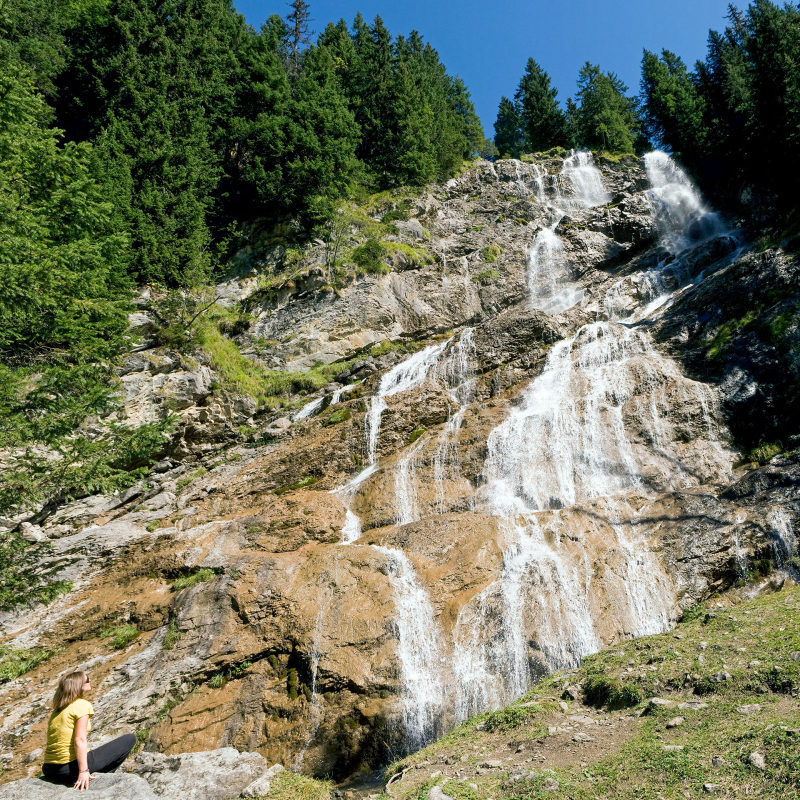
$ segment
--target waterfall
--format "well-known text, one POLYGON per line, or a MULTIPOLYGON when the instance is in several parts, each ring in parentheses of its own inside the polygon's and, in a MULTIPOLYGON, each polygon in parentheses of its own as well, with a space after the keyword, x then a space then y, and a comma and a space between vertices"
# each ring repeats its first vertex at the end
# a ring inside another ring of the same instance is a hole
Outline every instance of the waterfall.
POLYGON ((477 353, 474 342, 472 328, 465 328, 448 355, 437 368, 437 377, 449 390, 451 399, 458 409, 453 413, 451 412, 447 422, 438 437, 437 449, 434 458, 434 479, 437 513, 446 512, 445 479, 456 480, 460 474, 460 466, 457 449, 455 444, 467 407, 473 400, 475 388, 475 380, 474 365, 477 360, 477 353))
POLYGON ((583 288, 570 280, 571 276, 571 269, 564 254, 562 242, 554 231, 563 214, 551 226, 540 231, 526 257, 526 276, 531 307, 556 315, 572 307, 581 301, 584 295, 583 288))
MULTIPOLYGON (((555 231, 562 218, 566 215, 609 202, 610 198, 604 187, 601 173, 594 164, 591 153, 585 151, 574 152, 565 160, 562 172, 556 180, 555 218, 548 227, 538 233, 526 256, 526 278, 531 306, 550 314, 559 314, 580 302, 584 296, 584 289, 573 281, 572 269, 565 256, 562 243, 555 231), (570 197, 564 197, 564 191, 571 193, 570 197)), ((541 187, 541 199, 544 203, 543 182, 541 187)))
POLYGON ((412 564, 402 551, 386 547, 374 546, 387 557, 386 569, 393 586, 397 611, 395 621, 398 634, 398 651, 403 685, 402 702, 402 716, 407 746, 412 750, 422 748, 436 736, 443 700, 440 660, 434 612, 424 588, 419 584, 412 564))
POLYGON ((323 403, 324 397, 320 397, 304 405, 292 418, 293 422, 310 417, 323 403))
POLYGON ((603 183, 601 174, 595 165, 592 154, 587 151, 578 151, 572 150, 570 157, 564 160, 563 170, 557 181, 557 205, 569 212, 576 211, 608 203, 611 199, 603 183), (562 189, 571 189, 574 197, 568 198, 563 197, 562 189))
POLYGON ((776 565, 780 569, 785 569, 789 559, 798 554, 798 542, 790 519, 785 509, 776 506, 770 513, 767 520, 771 530, 772 538, 771 544, 776 565))
POLYGON ((416 458, 425 441, 423 436, 416 443, 410 446, 407 452, 398 463, 395 474, 396 518, 396 524, 403 525, 420 520, 417 505, 416 476, 415 472, 416 458))
POLYGON ((647 195, 653 207, 663 246, 672 254, 677 254, 701 241, 724 232, 725 228, 719 216, 707 207, 700 193, 686 174, 669 155, 660 151, 654 151, 644 156, 644 161, 651 187, 647 195))
POLYGON ((374 396, 370 399, 366 422, 365 437, 367 446, 368 464, 372 466, 375 462, 382 415, 387 406, 385 398, 416 387, 424 383, 428 375, 449 343, 449 339, 442 343, 429 346, 418 352, 396 366, 384 375, 374 396))

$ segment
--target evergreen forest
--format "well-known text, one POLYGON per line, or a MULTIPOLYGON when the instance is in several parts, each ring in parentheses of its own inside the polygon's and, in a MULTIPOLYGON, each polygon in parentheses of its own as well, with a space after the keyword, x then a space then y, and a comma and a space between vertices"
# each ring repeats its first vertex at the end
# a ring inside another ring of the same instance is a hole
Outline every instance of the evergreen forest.
MULTIPOLYGON (((256 32, 227 0, 7 0, 0 9, 0 447, 17 455, 0 473, 0 516, 33 507, 52 508, 72 497, 120 489, 144 474, 171 420, 131 428, 115 420, 114 368, 120 354, 131 348, 127 321, 136 287, 151 286, 161 293, 162 343, 180 346, 197 317, 213 305, 205 290, 243 248, 280 243, 287 253, 317 237, 333 242, 342 200, 451 178, 474 158, 502 158, 555 148, 589 148, 612 154, 640 153, 654 145, 673 152, 718 205, 773 225, 796 226, 795 191, 800 174, 800 9, 756 0, 744 10, 730 7, 728 28, 709 34, 708 56, 691 69, 672 52, 643 53, 640 93, 635 95, 617 76, 588 61, 580 70, 574 95, 562 107, 547 72, 531 57, 515 93, 500 100, 493 141, 487 140, 464 81, 448 72, 433 46, 419 32, 393 35, 380 19, 330 22, 315 38, 310 32, 310 10, 304 0, 294 0, 286 17, 272 15, 256 32)), ((364 269, 381 269, 379 244, 372 238, 350 255, 364 269)))

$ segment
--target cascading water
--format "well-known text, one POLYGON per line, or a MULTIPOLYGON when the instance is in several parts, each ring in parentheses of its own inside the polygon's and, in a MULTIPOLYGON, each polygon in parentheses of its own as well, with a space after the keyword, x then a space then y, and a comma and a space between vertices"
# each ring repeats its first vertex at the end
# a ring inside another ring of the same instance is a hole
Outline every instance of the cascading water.
POLYGON ((769 514, 768 519, 772 535, 772 548, 775 562, 779 569, 786 569, 789 560, 798 554, 798 540, 787 512, 783 508, 777 507, 769 514))
POLYGON ((691 261, 686 258, 693 247, 716 237, 727 237, 723 243, 731 253, 730 258, 735 258, 738 244, 734 236, 729 234, 720 217, 708 207, 698 190, 686 174, 668 154, 655 150, 643 157, 651 186, 647 194, 659 232, 659 242, 665 253, 655 268, 633 277, 626 278, 612 286, 606 294, 604 305, 609 318, 636 321, 647 317, 667 301, 674 291, 696 279, 691 261), (635 304, 630 303, 631 290, 636 294, 637 300, 635 304))
MULTIPOLYGON (((591 154, 585 151, 573 152, 564 162, 563 170, 556 181, 555 215, 550 225, 538 233, 526 256, 526 276, 530 303, 532 307, 553 314, 558 314, 574 306, 583 299, 584 289, 575 283, 571 268, 564 254, 562 242, 555 231, 562 218, 567 214, 579 212, 591 207, 609 202, 610 198, 604 187, 601 173, 594 164, 591 154)), ((542 183, 542 202, 544 197, 542 183)))
MULTIPOLYGON (((591 599, 593 567, 585 549, 570 547, 570 516, 602 520, 603 537, 613 536, 619 556, 613 581, 619 592, 613 612, 614 626, 628 635, 654 633, 668 628, 675 594, 670 580, 633 523, 638 513, 626 499, 697 484, 697 452, 691 468, 681 465, 686 446, 672 429, 669 417, 671 403, 679 402, 684 412, 694 415, 694 427, 711 432, 718 412, 716 395, 707 387, 684 378, 676 364, 655 351, 646 332, 611 323, 600 322, 581 327, 574 336, 553 346, 541 375, 533 381, 507 419, 489 435, 483 485, 476 494, 477 509, 500 517, 506 541, 500 578, 463 607, 454 631, 455 682, 459 689, 456 718, 508 701, 526 691, 531 679, 530 631, 534 630, 537 668, 556 669, 574 665, 600 645, 591 599)), ((562 174, 572 178, 577 202, 600 201, 603 197, 586 168, 590 162, 574 155, 562 174)), ((710 434, 701 457, 710 476, 728 475, 732 459, 716 436, 710 434)), ((540 232, 530 256, 534 266, 563 257, 553 230, 540 232)), ((661 214, 671 225, 700 223, 702 203, 694 204, 696 213, 666 214, 682 192, 671 189, 657 195, 663 202, 661 214)), ((533 292, 534 305, 542 300, 533 292)))
POLYGON ((557 181, 557 205, 568 212, 572 212, 608 203, 611 199, 603 183, 601 174, 595 165, 592 154, 587 151, 573 151, 564 162, 563 170, 557 181), (572 196, 564 196, 563 192, 572 189, 572 196))
POLYGON ((443 699, 443 689, 440 677, 440 658, 434 612, 424 588, 419 584, 412 564, 402 551, 384 547, 374 547, 386 555, 388 574, 393 585, 397 612, 395 622, 398 633, 398 648, 403 686, 402 701, 402 716, 407 746, 412 750, 421 748, 437 735, 443 699))
POLYGON ((662 245, 672 254, 677 254, 705 239, 724 233, 725 227, 717 214, 707 207, 700 193, 686 174, 667 153, 654 151, 644 156, 644 161, 651 187, 647 194, 654 210, 654 215, 660 231, 662 245))
POLYGON ((416 458, 425 441, 424 437, 409 447, 408 451, 399 462, 395 473, 396 521, 397 525, 404 525, 419 520, 419 514, 417 504, 416 477, 416 458))

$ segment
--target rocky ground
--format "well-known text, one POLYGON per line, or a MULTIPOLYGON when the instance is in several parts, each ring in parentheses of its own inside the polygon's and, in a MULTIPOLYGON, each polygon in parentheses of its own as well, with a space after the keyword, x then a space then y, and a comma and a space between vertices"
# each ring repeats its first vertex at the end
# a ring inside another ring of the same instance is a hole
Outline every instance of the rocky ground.
MULTIPOLYGON (((625 590, 625 542, 638 542, 653 557, 667 604, 665 628, 697 603, 743 582, 757 581, 775 568, 777 529, 796 530, 800 511, 800 459, 795 449, 799 274, 796 260, 778 249, 757 253, 726 232, 674 263, 675 296, 654 321, 636 322, 648 274, 665 256, 645 192, 649 182, 637 158, 600 163, 610 203, 563 216, 556 229, 584 295, 579 305, 555 317, 528 307, 528 252, 535 235, 550 224, 553 211, 538 195, 543 168, 557 176, 562 159, 543 155, 534 162, 483 163, 407 201, 408 217, 383 230, 391 272, 329 281, 322 245, 311 249, 301 270, 263 290, 252 275, 238 275, 219 288, 222 303, 245 300, 256 315, 248 328, 225 338, 256 365, 280 371, 331 368, 321 389, 290 390, 272 410, 229 384, 211 352, 176 353, 150 340, 154 321, 144 310, 131 321, 144 344, 119 367, 127 420, 139 423, 177 412, 179 423, 149 478, 117 497, 88 497, 21 525, 27 537, 52 544, 48 560, 75 589, 51 605, 3 615, 2 750, 7 781, 33 775, 56 676, 80 663, 93 670, 97 741, 134 730, 147 753, 175 754, 233 746, 307 773, 341 780, 379 767, 404 747, 398 708, 403 689, 396 620, 397 600, 384 553, 368 544, 397 548, 406 553, 428 593, 447 653, 453 648, 455 624, 501 572, 507 532, 479 503, 489 435, 522 401, 524 389, 541 373, 551 350, 585 323, 608 317, 608 296, 636 330, 646 330, 658 348, 633 362, 623 414, 642 471, 638 490, 626 492, 615 507, 593 500, 544 513, 568 562, 593 564, 589 599, 600 647, 614 646, 637 632, 625 590), (388 370, 424 346, 445 345, 440 363, 450 364, 466 327, 472 331, 471 390, 442 469, 441 444, 457 404, 443 372, 387 399, 376 450, 379 463, 348 501, 364 527, 358 545, 341 545, 347 510, 339 489, 362 470, 367 460, 368 402, 388 370), (397 477, 413 473, 415 521, 399 525, 397 477), (666 449, 655 457, 643 407, 662 408, 666 449), (307 418, 297 412, 316 398, 321 402, 307 418), (767 447, 749 453, 768 430, 767 447)), ((601 760, 624 750, 658 715, 637 718, 613 713, 615 743, 581 742, 601 760)), ((532 615, 525 630, 532 669, 543 673, 542 618, 532 615)), ((541 728, 565 726, 557 692, 540 706, 541 728)), ((537 750, 558 767, 558 732, 537 750)), ((499 738, 475 744, 496 761, 499 738)))

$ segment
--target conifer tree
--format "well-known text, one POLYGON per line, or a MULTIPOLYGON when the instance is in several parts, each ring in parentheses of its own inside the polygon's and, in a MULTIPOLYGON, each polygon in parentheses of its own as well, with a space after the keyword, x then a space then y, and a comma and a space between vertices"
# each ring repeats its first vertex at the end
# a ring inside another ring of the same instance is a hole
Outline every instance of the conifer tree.
POLYGON ((527 130, 525 126, 521 109, 518 104, 503 96, 500 102, 497 119, 494 124, 495 135, 494 142, 500 158, 519 158, 524 149, 528 149, 527 130))
POLYGON ((564 144, 565 133, 564 128, 564 116, 556 100, 558 90, 551 86, 550 77, 537 63, 533 58, 529 58, 526 68, 515 96, 516 103, 521 112, 523 124, 525 128, 528 147, 535 152, 543 151, 564 144))
POLYGON ((300 72, 302 50, 310 44, 313 33, 309 28, 310 16, 309 5, 303 0, 294 0, 289 5, 291 10, 286 19, 286 36, 288 64, 290 77, 295 80, 300 72))

